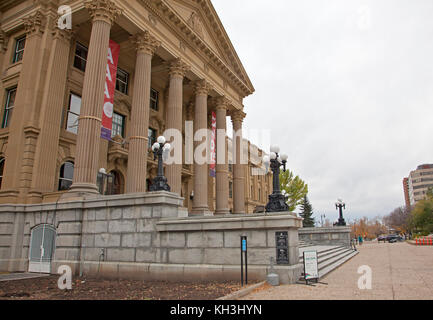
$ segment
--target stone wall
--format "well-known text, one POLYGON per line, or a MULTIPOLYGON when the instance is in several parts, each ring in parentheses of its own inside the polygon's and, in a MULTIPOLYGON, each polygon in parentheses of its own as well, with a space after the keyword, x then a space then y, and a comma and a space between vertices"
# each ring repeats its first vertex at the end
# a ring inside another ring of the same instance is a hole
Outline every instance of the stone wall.
POLYGON ((350 238, 351 231, 351 227, 322 227, 318 228, 302 228, 298 230, 299 236, 299 240, 304 242, 313 244, 318 245, 339 245, 350 246, 351 236, 350 238))
POLYGON ((54 204, 19 206, 0 206, 0 271, 27 271, 31 231, 33 227, 45 223, 54 226, 57 232, 56 247, 52 264, 52 273, 55 273, 59 265, 69 265, 74 273, 113 278, 130 278, 148 280, 202 281, 207 280, 238 280, 240 276, 240 236, 245 234, 248 238, 249 279, 265 280, 270 257, 276 257, 275 238, 275 231, 287 231, 289 243, 289 265, 276 267, 282 283, 295 282, 302 268, 298 261, 298 229, 302 223, 302 219, 287 213, 268 215, 238 215, 206 217, 189 217, 182 205, 183 199, 171 193, 162 192, 131 195, 112 196, 54 204))

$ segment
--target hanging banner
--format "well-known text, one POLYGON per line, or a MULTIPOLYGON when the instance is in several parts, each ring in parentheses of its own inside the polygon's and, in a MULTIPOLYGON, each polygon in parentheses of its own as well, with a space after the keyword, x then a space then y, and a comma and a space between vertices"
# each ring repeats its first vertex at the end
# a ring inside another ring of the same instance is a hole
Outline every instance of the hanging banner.
POLYGON ((210 150, 211 154, 210 167, 210 176, 212 177, 216 177, 216 113, 212 111, 211 125, 212 131, 211 135, 210 150))
POLYGON ((101 137, 102 138, 107 140, 111 140, 112 124, 114 97, 115 88, 116 84, 116 79, 118 62, 120 51, 120 46, 114 41, 110 40, 109 45, 107 61, 106 78, 104 94, 104 100, 102 120, 101 137))

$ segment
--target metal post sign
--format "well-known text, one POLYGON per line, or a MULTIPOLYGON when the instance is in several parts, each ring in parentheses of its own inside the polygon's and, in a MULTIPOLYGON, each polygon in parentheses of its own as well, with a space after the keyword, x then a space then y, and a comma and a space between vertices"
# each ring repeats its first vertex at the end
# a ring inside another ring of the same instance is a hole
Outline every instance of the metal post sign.
POLYGON ((304 261, 304 276, 308 284, 309 279, 310 280, 316 280, 317 283, 318 279, 319 279, 318 264, 317 251, 304 251, 303 255, 304 261))

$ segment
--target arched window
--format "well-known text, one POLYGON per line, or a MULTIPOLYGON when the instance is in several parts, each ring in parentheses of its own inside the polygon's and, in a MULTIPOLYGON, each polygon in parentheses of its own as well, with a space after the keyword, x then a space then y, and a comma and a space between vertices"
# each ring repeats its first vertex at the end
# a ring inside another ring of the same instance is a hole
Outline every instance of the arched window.
POLYGON ((0 187, 1 189, 2 183, 3 174, 5 162, 5 158, 1 157, 3 158, 0 158, 0 187))
POLYGON ((68 161, 63 164, 60 169, 59 180, 59 185, 58 190, 61 191, 69 190, 72 184, 73 179, 74 167, 74 163, 68 161))

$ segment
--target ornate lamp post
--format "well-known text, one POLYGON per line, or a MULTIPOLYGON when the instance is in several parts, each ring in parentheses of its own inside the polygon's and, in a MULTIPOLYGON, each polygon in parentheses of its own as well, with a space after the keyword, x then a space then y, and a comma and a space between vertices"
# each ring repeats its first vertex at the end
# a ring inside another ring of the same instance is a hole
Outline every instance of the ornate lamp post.
POLYGON ((170 192, 171 190, 170 186, 167 183, 167 179, 164 175, 163 160, 163 156, 164 152, 168 152, 171 148, 170 144, 166 143, 165 137, 161 136, 157 140, 152 146, 152 150, 154 153, 154 157, 155 161, 158 157, 158 171, 157 175, 153 180, 152 184, 149 189, 151 192, 160 191, 165 191, 170 192))
POLYGON ((266 212, 278 212, 289 211, 289 208, 286 202, 286 198, 284 194, 280 190, 280 182, 279 177, 280 171, 280 167, 283 166, 283 171, 286 172, 286 165, 288 156, 284 154, 279 156, 280 148, 276 146, 272 146, 270 150, 271 151, 270 156, 266 156, 263 158, 263 162, 268 169, 269 165, 273 173, 273 193, 269 197, 269 201, 266 207, 266 212))
POLYGON ((336 222, 336 226, 346 226, 346 223, 343 217, 343 207, 345 210, 345 203, 340 199, 339 198, 335 204, 336 206, 337 211, 339 208, 339 218, 337 224, 336 222))

